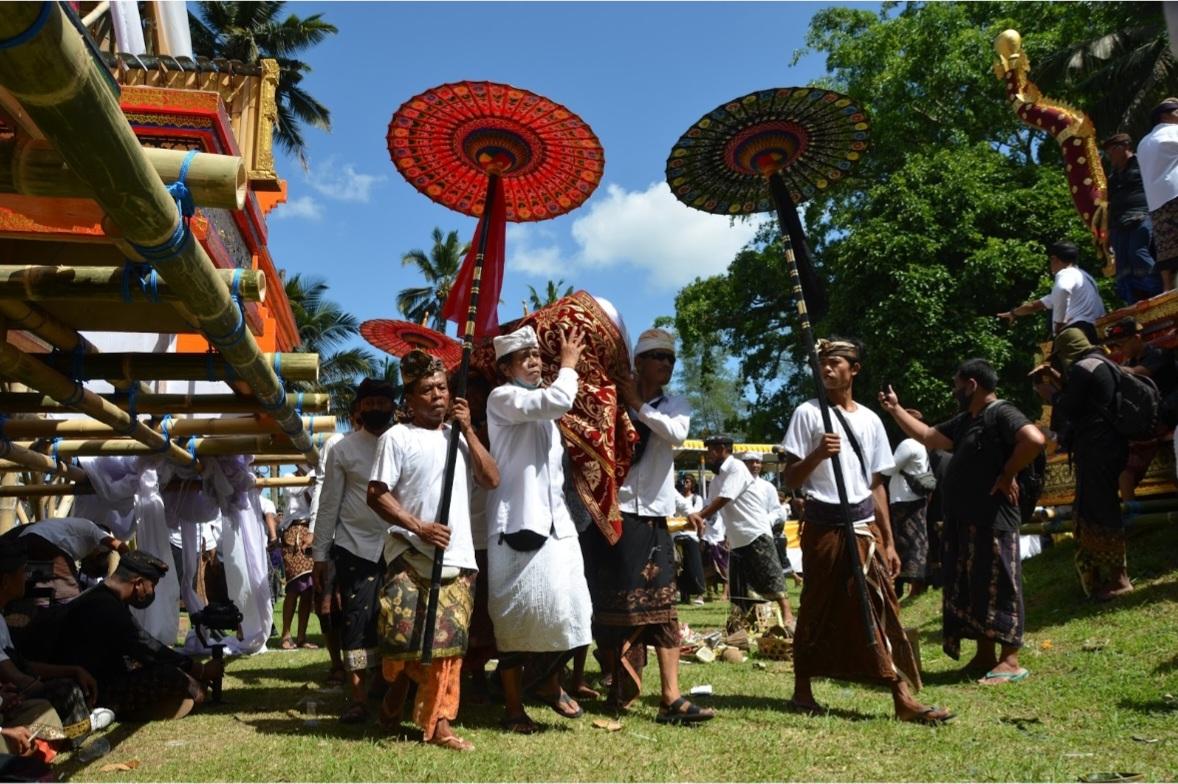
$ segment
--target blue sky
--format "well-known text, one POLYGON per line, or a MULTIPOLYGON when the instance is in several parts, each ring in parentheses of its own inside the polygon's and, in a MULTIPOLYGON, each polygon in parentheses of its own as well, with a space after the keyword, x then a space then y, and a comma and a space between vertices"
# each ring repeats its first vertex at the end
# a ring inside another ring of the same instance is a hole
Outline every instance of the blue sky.
POLYGON ((413 248, 429 249, 432 228, 456 229, 465 241, 473 236, 476 220, 438 206, 408 184, 392 165, 384 141, 390 116, 403 101, 433 86, 462 79, 506 82, 563 103, 591 125, 605 149, 606 165, 601 185, 582 207, 553 221, 509 225, 506 276, 499 313, 502 321, 517 317, 530 284, 541 290, 548 279, 559 279, 614 302, 634 336, 659 315, 673 315, 675 291, 696 276, 719 273, 752 235, 755 227, 695 211, 677 202, 664 184, 664 163, 674 141, 700 116, 727 100, 761 88, 807 84, 824 73, 824 59, 810 54, 793 68, 789 63, 820 3, 307 3, 286 6, 300 17, 321 12, 340 32, 305 55, 314 69, 303 85, 332 110, 332 133, 306 129, 311 166, 305 173, 293 159, 280 157, 280 173, 289 181, 289 202, 270 215, 270 249, 278 267, 327 278, 333 298, 361 319, 396 318, 395 294, 422 281, 414 269, 400 266, 401 254, 413 248))

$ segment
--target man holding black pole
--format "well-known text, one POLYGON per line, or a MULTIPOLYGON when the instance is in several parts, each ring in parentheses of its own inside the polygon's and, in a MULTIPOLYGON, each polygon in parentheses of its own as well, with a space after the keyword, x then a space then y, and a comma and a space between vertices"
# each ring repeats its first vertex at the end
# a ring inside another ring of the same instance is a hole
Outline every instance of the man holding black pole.
POLYGON ((813 715, 824 713, 812 694, 811 679, 823 677, 887 685, 892 691, 897 719, 936 726, 954 718, 954 714, 942 708, 923 706, 911 693, 922 685, 916 661, 899 619, 899 608, 892 585, 900 566, 891 534, 882 472, 893 466, 888 439, 878 415, 853 400, 853 382, 861 367, 863 345, 855 339, 818 340, 817 347, 823 391, 829 401, 833 433, 825 432, 818 399, 807 400, 794 411, 784 441, 787 484, 805 491, 805 518, 801 541, 806 576, 799 608, 794 643, 795 690, 789 708, 813 715), (863 624, 862 597, 853 573, 833 461, 838 460, 845 483, 860 560, 864 566, 875 638, 869 639, 863 624))

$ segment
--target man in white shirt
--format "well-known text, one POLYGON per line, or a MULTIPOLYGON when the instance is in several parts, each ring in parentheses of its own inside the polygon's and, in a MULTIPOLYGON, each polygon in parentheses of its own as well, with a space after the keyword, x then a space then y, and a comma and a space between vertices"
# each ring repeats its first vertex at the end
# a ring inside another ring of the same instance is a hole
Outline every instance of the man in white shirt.
POLYGON ((1012 324, 1016 318, 1047 310, 1052 311, 1053 334, 1057 334, 1067 327, 1081 328, 1094 344, 1099 342, 1095 325, 1097 320, 1107 312, 1092 276, 1078 266, 1079 251, 1075 243, 1065 240, 1053 243, 1048 249, 1049 266, 1054 280, 1051 292, 1039 299, 1029 301, 997 315, 1012 324))
POLYGON ((344 724, 362 723, 367 717, 365 684, 367 670, 377 665, 377 623, 379 591, 384 572, 383 551, 389 526, 367 504, 367 493, 379 437, 390 427, 395 406, 395 391, 392 383, 366 377, 357 388, 355 399, 362 427, 345 436, 335 444, 328 455, 321 491, 318 496, 312 552, 314 561, 313 576, 316 586, 322 586, 330 567, 334 566, 335 582, 342 604, 339 643, 353 698, 339 719, 344 724))
POLYGON ((755 452, 742 453, 739 459, 732 454, 733 440, 727 435, 713 435, 705 439, 706 460, 715 477, 709 488, 708 499, 701 511, 689 516, 688 520, 701 529, 706 518, 716 513, 723 517, 730 550, 730 597, 734 606, 745 612, 756 603, 749 595, 754 590, 762 599, 778 603, 786 629, 791 631, 795 622, 787 598, 784 570, 773 539, 772 526, 782 514, 776 491, 770 482, 753 476, 744 460, 754 461, 759 465, 763 456, 755 452))
POLYGON ((560 368, 551 385, 542 386, 542 362, 538 339, 532 327, 525 326, 515 332, 493 338, 498 371, 507 381, 492 391, 487 402, 487 418, 492 454, 500 471, 512 479, 490 492, 487 505, 488 609, 493 622, 506 710, 502 725, 511 732, 528 735, 538 729, 523 708, 523 665, 528 664, 529 677, 538 681, 537 695, 562 717, 573 719, 584 714, 579 704, 562 689, 559 677, 565 661, 592 641, 592 606, 586 581, 578 533, 564 498, 563 444, 556 420, 572 409, 578 390, 577 364, 585 345, 581 333, 575 328, 561 333, 560 368))
POLYGON ((419 684, 413 714, 426 742, 459 751, 472 750, 474 745, 454 734, 450 724, 458 714, 462 656, 466 648, 476 566, 470 530, 469 479, 491 489, 499 485, 499 473, 493 459, 475 435, 465 399, 451 398, 444 363, 416 349, 402 358, 400 367, 409 422, 393 426, 381 435, 368 487, 367 504, 391 527, 383 553, 388 569, 380 600, 378 627, 383 676, 393 687, 387 691, 381 716, 391 720, 399 717, 408 679, 419 684), (437 547, 444 548, 432 663, 421 666, 421 635, 435 553, 437 547), (452 426, 461 429, 446 522, 437 522, 443 501, 444 472, 452 426), (445 423, 451 416, 455 425, 445 423))
POLYGON ((674 603, 677 595, 674 545, 665 519, 675 513, 677 494, 673 485, 673 452, 689 435, 691 408, 686 399, 663 391, 671 378, 675 361, 675 339, 667 331, 655 328, 642 332, 634 349, 635 375, 617 380, 618 393, 641 437, 631 466, 617 493, 622 522, 620 537, 612 543, 593 525, 582 535, 588 579, 593 602, 595 634, 610 680, 610 703, 620 711, 634 702, 641 692, 641 674, 648 645, 654 646, 660 669, 662 700, 656 722, 677 724, 713 719, 711 709, 702 709, 681 696, 678 685, 679 627, 674 603))
MULTIPOLYGON (((893 455, 894 466, 890 469, 884 469, 881 473, 889 477, 888 488, 890 520, 901 565, 896 584, 897 595, 902 592, 902 583, 910 585, 908 597, 912 598, 924 592, 928 580, 929 540, 926 513, 931 486, 927 492, 917 492, 913 485, 917 477, 932 477, 927 449, 917 439, 905 438, 897 446, 893 455)), ((924 421, 921 413, 913 408, 906 411, 918 421, 924 421)))
POLYGON ((1161 274, 1163 291, 1173 290, 1178 269, 1178 98, 1168 97, 1151 112, 1152 130, 1138 143, 1137 156, 1151 221, 1158 269, 1161 274))
POLYGON ((812 694, 811 679, 823 677, 881 684, 890 687, 898 720, 938 725, 953 718, 952 712, 920 704, 911 693, 921 684, 916 660, 899 618, 899 609, 892 584, 900 566, 891 535, 882 472, 893 467, 891 448, 879 416, 853 400, 853 380, 861 368, 863 345, 854 339, 818 340, 817 353, 833 432, 826 432, 818 399, 807 400, 794 411, 782 446, 787 467, 784 480, 805 493, 805 517, 801 540, 806 579, 794 639, 795 692, 789 704, 792 710, 813 714, 824 712, 812 694), (857 587, 848 546, 846 523, 833 465, 836 459, 841 470, 860 563, 863 567, 875 637, 869 642, 862 620, 863 597, 857 587))

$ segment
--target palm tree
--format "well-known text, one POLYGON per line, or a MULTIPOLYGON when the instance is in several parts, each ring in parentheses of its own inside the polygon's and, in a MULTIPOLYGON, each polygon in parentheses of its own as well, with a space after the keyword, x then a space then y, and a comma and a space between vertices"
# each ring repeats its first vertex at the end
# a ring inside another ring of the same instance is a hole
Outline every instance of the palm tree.
POLYGON ((561 293, 560 288, 564 283, 563 279, 555 282, 555 284, 550 278, 547 282, 544 299, 542 299, 536 289, 529 285, 530 295, 529 293, 530 309, 534 311, 555 303, 559 299, 571 295, 574 291, 573 286, 569 286, 561 293))
POLYGON ((359 323, 356 317, 343 311, 337 302, 327 298, 328 285, 323 279, 296 274, 285 281, 285 289, 298 327, 300 343, 295 350, 301 352, 318 353, 320 360, 319 381, 312 383, 304 383, 291 385, 301 390, 326 392, 331 395, 331 413, 345 423, 348 419, 348 411, 359 379, 372 374, 376 365, 374 358, 365 350, 355 347, 345 347, 346 343, 358 335, 359 323))
POLYGON ((199 13, 188 15, 194 52, 199 55, 224 58, 253 65, 263 58, 273 58, 279 63, 280 71, 276 93, 277 117, 272 136, 279 147, 296 157, 305 169, 307 165, 306 145, 302 133, 303 123, 330 132, 330 111, 300 86, 305 75, 311 71, 311 67, 294 56, 321 42, 328 36, 337 32, 337 28, 316 14, 303 18, 290 14, 282 21, 277 18, 285 3, 280 0, 267 0, 263 2, 214 2, 206 0, 196 4, 199 13))
POLYGON ((451 231, 444 236, 440 228, 435 227, 432 233, 433 246, 428 256, 424 251, 418 249, 410 250, 401 259, 403 266, 415 265, 425 278, 427 285, 402 289, 396 297, 397 307, 406 320, 419 324, 430 318, 432 328, 440 332, 446 332, 446 322, 441 312, 458 272, 460 266, 469 249, 469 243, 460 243, 457 231, 451 231))
POLYGON ((1121 27, 1105 34, 1062 47, 1043 57, 1037 66, 1032 62, 1033 76, 1045 93, 1072 96, 1087 111, 1102 138, 1117 132, 1128 132, 1136 139, 1149 132, 1148 113, 1160 100, 1178 91, 1178 64, 1172 51, 1160 3, 1133 3, 1125 5, 1128 16, 1121 27), (1088 104, 1084 99, 1096 95, 1095 102, 1088 104))

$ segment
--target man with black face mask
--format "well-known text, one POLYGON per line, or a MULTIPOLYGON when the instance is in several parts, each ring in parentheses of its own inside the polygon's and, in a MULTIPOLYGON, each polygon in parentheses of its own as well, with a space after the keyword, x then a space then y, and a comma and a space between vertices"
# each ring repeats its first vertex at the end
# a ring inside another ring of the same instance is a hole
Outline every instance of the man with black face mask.
POLYGON ((378 593, 385 567, 382 553, 389 526, 367 505, 367 490, 380 436, 392 425, 396 391, 390 382, 369 377, 358 386, 356 394, 357 415, 363 427, 349 434, 336 443, 328 454, 323 485, 318 498, 312 552, 314 560, 313 580, 321 585, 332 561, 342 608, 341 649, 353 700, 340 717, 343 723, 360 723, 366 719, 366 671, 380 663, 376 654, 377 636, 378 593))
POLYGON ((154 602, 156 585, 168 568, 161 560, 138 549, 123 555, 114 573, 102 583, 88 590, 67 605, 52 650, 55 663, 80 666, 92 675, 98 684, 98 703, 113 710, 120 720, 142 721, 183 717, 205 698, 203 684, 214 680, 222 674, 222 664, 214 661, 199 664, 155 640, 138 625, 128 607, 144 609, 154 602), (135 669, 128 669, 127 661, 137 664, 135 669))
POLYGON ((958 660, 962 639, 976 640, 977 652, 964 668, 966 673, 981 677, 980 683, 993 685, 1016 682, 1027 677, 1028 671, 1019 665, 1024 619, 1019 531, 1021 516, 1019 508, 1017 474, 1037 457, 1046 444, 1043 434, 1011 403, 996 398, 997 372, 983 359, 970 359, 960 365, 954 378, 953 394, 962 413, 932 428, 906 411, 891 388, 879 395, 880 404, 909 436, 921 442, 928 450, 940 449, 953 452, 941 487, 944 513, 943 572, 943 648, 950 657, 958 660))

